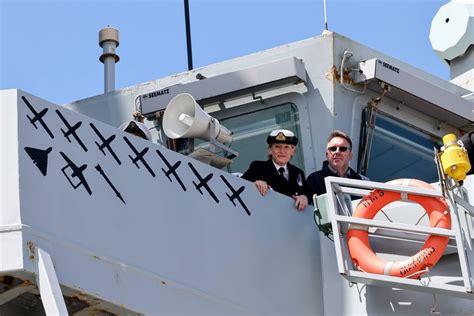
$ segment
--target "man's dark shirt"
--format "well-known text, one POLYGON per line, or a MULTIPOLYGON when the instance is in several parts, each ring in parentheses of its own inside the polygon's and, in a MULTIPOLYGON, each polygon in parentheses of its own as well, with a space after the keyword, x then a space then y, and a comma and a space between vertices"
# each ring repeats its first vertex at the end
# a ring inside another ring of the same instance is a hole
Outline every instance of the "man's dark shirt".
POLYGON ((462 136, 460 139, 464 145, 466 149, 468 154, 471 167, 470 171, 467 174, 469 175, 474 174, 474 131, 472 131, 462 136))
POLYGON ((272 160, 270 159, 266 161, 253 161, 250 165, 249 169, 243 174, 242 178, 252 182, 259 180, 264 181, 275 191, 291 197, 294 195, 307 195, 306 180, 304 173, 301 169, 288 163, 287 166, 289 179, 287 180, 282 177, 278 172, 272 160))
MULTIPOLYGON (((330 169, 328 161, 324 161, 322 169, 309 175, 307 182, 307 187, 311 197, 315 194, 320 195, 326 193, 325 181, 324 179, 329 176, 333 176, 338 177, 338 174, 330 169)), ((368 178, 364 176, 359 174, 351 168, 349 167, 347 174, 347 178, 351 179, 364 180, 368 180, 368 178)))

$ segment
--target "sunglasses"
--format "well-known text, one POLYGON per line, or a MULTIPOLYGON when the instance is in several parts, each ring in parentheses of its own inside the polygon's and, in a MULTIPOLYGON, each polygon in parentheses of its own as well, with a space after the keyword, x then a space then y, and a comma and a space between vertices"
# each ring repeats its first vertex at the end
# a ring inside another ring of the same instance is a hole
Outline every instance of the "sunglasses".
POLYGON ((347 152, 345 151, 350 150, 350 148, 345 146, 334 146, 326 148, 331 152, 336 152, 338 148, 340 152, 347 152))

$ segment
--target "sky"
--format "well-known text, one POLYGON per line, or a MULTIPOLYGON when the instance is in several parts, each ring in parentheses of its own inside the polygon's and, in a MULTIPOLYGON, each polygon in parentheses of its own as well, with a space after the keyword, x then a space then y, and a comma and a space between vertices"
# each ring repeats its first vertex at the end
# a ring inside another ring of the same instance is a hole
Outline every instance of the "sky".
MULTIPOLYGON (((98 59, 103 50, 98 44, 98 31, 108 26, 117 28, 120 33, 120 45, 117 50, 120 60, 116 67, 116 90, 187 71, 186 39, 183 0, 80 0, 0 0, 0 89, 18 88, 57 104, 64 104, 103 93, 103 66, 98 59)), ((194 69, 200 67, 320 35, 324 29, 324 19, 323 0, 189 0, 193 58, 194 69)), ((449 81, 449 67, 440 60, 432 49, 429 39, 431 21, 440 7, 450 1, 426 0, 327 0, 328 29, 343 35, 441 78, 449 81)))

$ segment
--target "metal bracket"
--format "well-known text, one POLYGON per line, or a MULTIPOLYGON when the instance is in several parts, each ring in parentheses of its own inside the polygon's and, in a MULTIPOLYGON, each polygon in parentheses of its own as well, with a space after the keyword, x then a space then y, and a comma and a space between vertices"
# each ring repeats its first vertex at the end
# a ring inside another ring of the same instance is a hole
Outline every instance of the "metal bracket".
POLYGON ((367 131, 366 136, 363 142, 362 146, 363 150, 359 164, 361 173, 365 174, 367 172, 373 138, 375 126, 376 117, 378 112, 379 106, 383 99, 386 93, 391 91, 391 86, 383 82, 381 82, 382 91, 380 96, 368 102, 367 106, 368 110, 367 131))
POLYGON ((227 152, 231 154, 232 158, 228 158, 231 159, 239 156, 239 153, 227 146, 221 143, 216 140, 217 136, 218 136, 216 130, 216 123, 214 118, 213 117, 210 121, 210 150, 212 153, 216 153, 216 146, 227 152))
POLYGON ((254 92, 253 90, 252 95, 253 100, 259 100, 261 104, 262 103, 263 105, 264 101, 264 100, 262 96, 256 96, 255 94, 255 90, 254 92))

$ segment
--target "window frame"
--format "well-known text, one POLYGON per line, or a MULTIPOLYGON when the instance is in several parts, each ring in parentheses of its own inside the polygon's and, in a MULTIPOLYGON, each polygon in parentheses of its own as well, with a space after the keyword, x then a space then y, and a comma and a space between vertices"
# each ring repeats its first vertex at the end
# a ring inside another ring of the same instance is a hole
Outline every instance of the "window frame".
MULTIPOLYGON (((308 111, 308 104, 305 95, 298 91, 290 91, 292 90, 281 93, 277 91, 270 91, 269 95, 262 94, 261 100, 257 95, 250 98, 243 98, 239 100, 232 100, 233 105, 230 107, 226 107, 225 104, 219 104, 217 110, 216 104, 205 106, 204 109, 207 113, 220 121, 232 118, 245 115, 259 111, 277 107, 286 104, 293 104, 297 112, 299 129, 298 134, 299 138, 298 147, 301 154, 302 170, 310 170, 315 167, 314 154, 312 150, 313 146, 310 144, 312 136, 302 131, 310 130, 310 121, 308 111), (209 109, 214 109, 214 111, 209 111, 209 109)), ((262 148, 262 157, 265 157, 266 148, 262 148)), ((246 153, 238 153, 241 155, 246 153)))

